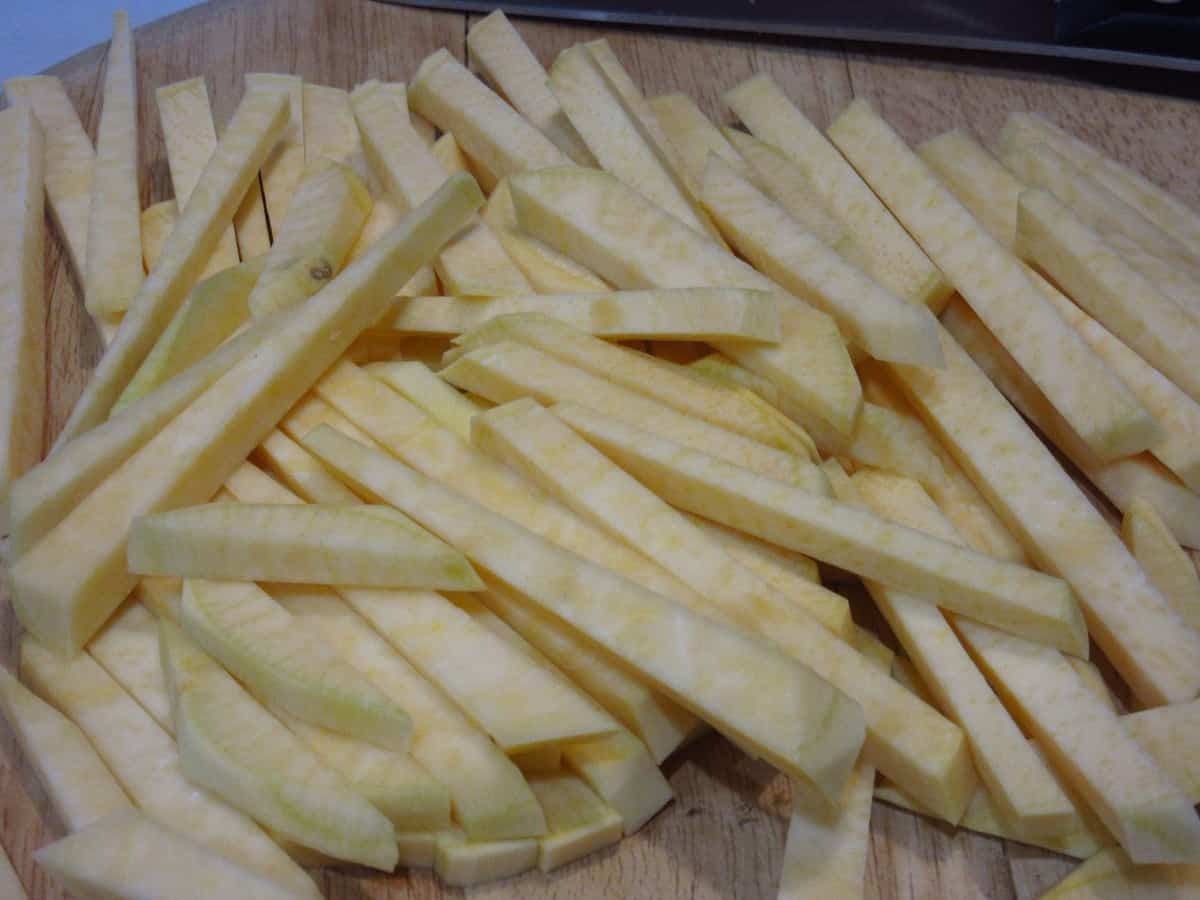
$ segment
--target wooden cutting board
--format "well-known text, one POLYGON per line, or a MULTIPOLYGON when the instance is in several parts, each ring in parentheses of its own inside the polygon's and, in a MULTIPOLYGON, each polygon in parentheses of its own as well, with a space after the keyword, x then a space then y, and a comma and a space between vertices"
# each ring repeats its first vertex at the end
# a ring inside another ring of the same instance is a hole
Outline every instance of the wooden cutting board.
MULTIPOLYGON (((906 139, 919 141, 951 127, 966 128, 990 144, 1009 110, 1039 111, 1200 206, 1200 169, 1193 160, 1200 142, 1200 85, 1170 74, 942 51, 908 51, 830 41, 760 42, 690 34, 519 21, 518 27, 545 64, 572 42, 605 36, 648 95, 679 90, 690 93, 711 116, 728 122, 720 92, 757 71, 768 71, 821 127, 855 96, 869 97, 906 139), (1120 77, 1122 89, 1103 85, 1120 77)), ((442 46, 464 59, 467 17, 351 0, 215 0, 137 30, 143 206, 170 197, 169 177, 153 92, 158 85, 205 74, 217 121, 226 121, 240 96, 243 72, 288 71, 315 82, 348 88, 365 79, 406 80, 424 56, 442 46)), ((773 898, 776 894, 790 800, 786 779, 711 735, 666 764, 677 799, 634 837, 550 875, 532 874, 466 892, 479 898, 628 898, 634 900, 669 898, 773 898)), ((1053 854, 951 829, 876 802, 867 870, 867 897, 902 900, 1035 898, 1074 866, 1053 854)), ((57 241, 46 242, 50 389, 46 442, 57 432, 99 355, 99 345, 57 241)), ((34 866, 31 852, 61 833, 37 784, 14 752, 12 736, 5 732, 0 750, 0 838, 33 900, 65 897, 34 866)), ((425 872, 384 877, 341 873, 320 875, 327 897, 360 900, 461 896, 425 872)), ((89 131, 95 135, 105 47, 99 45, 51 69, 62 78, 89 131)), ((16 633, 10 607, 0 595, 0 652, 14 666, 16 633)))

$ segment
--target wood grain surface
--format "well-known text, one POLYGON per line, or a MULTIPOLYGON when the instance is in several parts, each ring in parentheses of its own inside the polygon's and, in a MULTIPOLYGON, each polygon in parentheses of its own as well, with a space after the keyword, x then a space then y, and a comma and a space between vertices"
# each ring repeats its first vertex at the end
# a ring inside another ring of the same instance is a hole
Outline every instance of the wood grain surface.
MULTIPOLYGON (((817 124, 824 126, 853 96, 868 96, 906 139, 921 140, 950 127, 964 127, 991 144, 1009 110, 1038 110, 1195 204, 1200 205, 1200 168, 1192 163, 1200 138, 1200 85, 1183 83, 1177 75, 946 51, 913 51, 827 41, 770 41, 517 20, 518 28, 545 64, 572 42, 605 36, 647 94, 685 90, 719 121, 731 120, 720 101, 720 92, 756 71, 769 71, 817 124)), ((348 88, 367 78, 406 80, 424 56, 442 46, 464 59, 468 17, 354 0, 215 0, 137 30, 142 205, 169 197, 167 162, 152 93, 157 86, 203 73, 218 123, 226 121, 240 96, 243 72, 291 72, 315 82, 348 88)), ((538 873, 464 892, 478 898, 631 898, 769 898, 776 893, 790 799, 786 779, 712 735, 668 762, 666 769, 678 797, 645 828, 621 844, 547 876, 538 873)), ((950 829, 876 802, 867 875, 867 897, 894 900, 1035 898, 1074 865, 1053 854, 950 829)), ((47 440, 59 430, 99 353, 98 339, 82 309, 80 291, 56 239, 47 245, 49 384, 47 440)), ((36 784, 4 733, 0 761, 0 838, 33 900, 65 897, 33 865, 31 852, 60 833, 36 784)), ((463 896, 462 891, 444 889, 426 872, 387 877, 340 872, 320 875, 328 896, 342 900, 463 896)), ((95 133, 105 48, 99 45, 55 66, 90 133, 95 133)), ((15 662, 15 625, 6 598, 0 597, 0 649, 8 666, 15 662)))

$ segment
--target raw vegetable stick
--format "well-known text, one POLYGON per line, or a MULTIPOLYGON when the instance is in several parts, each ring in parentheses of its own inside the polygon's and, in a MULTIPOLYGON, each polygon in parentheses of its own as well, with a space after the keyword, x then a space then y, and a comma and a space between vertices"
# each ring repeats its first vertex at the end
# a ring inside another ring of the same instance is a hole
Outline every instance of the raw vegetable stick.
POLYGON ((1002 395, 948 333, 941 333, 948 368, 940 370, 893 366, 891 371, 927 423, 945 443, 1037 563, 1066 579, 1086 612, 1090 634, 1140 699, 1148 705, 1191 700, 1200 688, 1200 636, 1186 628, 1150 583, 1099 512, 1002 395))
POLYGON ((273 91, 248 95, 239 106, 199 181, 195 200, 185 208, 164 249, 163 255, 125 314, 120 331, 102 359, 54 445, 56 450, 107 418, 113 404, 199 276, 233 208, 279 136, 285 124, 286 97, 273 91))
POLYGON ((603 848, 618 843, 622 836, 622 817, 605 803, 579 778, 571 773, 560 772, 533 776, 528 781, 547 817, 548 834, 540 840, 538 867, 543 872, 551 871, 603 848))
POLYGON ((868 103, 860 100, 851 104, 830 127, 830 137, 911 233, 1049 400, 1100 459, 1114 459, 1144 450, 1162 437, 1156 421, 1112 371, 1042 297, 1018 259, 999 245, 868 103))
POLYGON ((113 32, 108 51, 92 181, 84 284, 86 308, 97 319, 112 319, 126 310, 140 290, 144 277, 141 257, 137 104, 134 43, 127 12, 113 12, 113 32))
POLYGON ((4 90, 11 103, 30 106, 45 135, 45 189, 51 215, 61 236, 76 277, 82 285, 86 268, 88 222, 95 154, 92 143, 60 80, 55 77, 42 75, 9 79, 4 82, 4 90))
MULTIPOLYGON (((167 155, 177 211, 182 213, 203 170, 217 145, 217 138, 204 76, 197 77, 159 87, 155 94, 167 155)), ((240 262, 235 231, 231 222, 223 231, 209 259, 204 275, 211 275, 240 262)), ((153 265, 147 265, 148 272, 153 265)))
POLYGON ((1200 630, 1200 580, 1193 557, 1184 552, 1153 506, 1136 497, 1123 518, 1122 537, 1150 580, 1190 627, 1200 630))
POLYGON ((749 164, 721 131, 704 113, 690 96, 681 91, 650 98, 647 101, 667 138, 678 153, 681 164, 694 184, 702 183, 704 166, 710 153, 715 154, 746 178, 753 178, 752 170, 749 164))
POLYGON ((45 315, 43 243, 43 132, 30 108, 18 106, 0 112, 0 533, 10 532, 9 494, 15 480, 35 466, 42 454, 45 407, 45 315))
POLYGON ((148 273, 153 270, 161 256, 167 240, 179 217, 178 207, 174 199, 153 203, 141 212, 141 225, 142 255, 144 268, 148 273))
POLYGON ((207 499, 225 477, 271 429, 288 408, 368 325, 379 319, 394 291, 456 231, 483 199, 467 176, 457 176, 328 287, 293 315, 256 354, 242 360, 130 458, 13 567, 14 603, 25 626, 64 653, 76 653, 135 585, 124 564, 128 529, 135 516, 207 499))
POLYGON ((1010 251, 1014 251, 1016 242, 1017 201, 1024 184, 984 147, 965 131, 957 129, 943 133, 916 146, 914 151, 946 185, 996 241, 1010 251))
POLYGON ((245 77, 245 92, 247 96, 259 92, 282 93, 287 97, 288 109, 287 124, 278 142, 262 165, 259 189, 251 184, 233 219, 242 258, 249 259, 266 252, 270 247, 272 232, 284 218, 304 169, 303 106, 302 81, 298 76, 248 72, 245 77))

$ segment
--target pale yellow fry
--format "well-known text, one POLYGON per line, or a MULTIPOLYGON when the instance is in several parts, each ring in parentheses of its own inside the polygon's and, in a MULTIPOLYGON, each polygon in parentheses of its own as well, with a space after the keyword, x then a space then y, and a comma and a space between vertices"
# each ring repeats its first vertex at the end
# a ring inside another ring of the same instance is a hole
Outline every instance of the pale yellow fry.
POLYGON ((549 833, 540 840, 538 867, 544 872, 551 871, 619 841, 622 835, 622 817, 600 799, 582 780, 573 774, 561 772, 531 776, 529 782, 546 816, 549 833))
POLYGON ((1200 630, 1200 581, 1194 561, 1180 546, 1153 506, 1140 498, 1135 498, 1128 508, 1123 521, 1122 536, 1148 577, 1168 602, 1192 628, 1200 630))
POLYGON ((710 153, 715 154, 745 177, 752 178, 752 170, 749 164, 716 125, 704 113, 690 96, 680 91, 651 98, 647 101, 661 128, 677 152, 682 165, 695 185, 702 183, 705 164, 710 153))
POLYGON ((0 112, 0 533, 9 532, 9 495, 13 482, 37 463, 42 456, 46 382, 45 359, 45 320, 46 310, 43 241, 44 166, 42 129, 29 107, 17 106, 0 112))
MULTIPOLYGON (((202 173, 217 145, 217 138, 205 80, 201 75, 191 79, 159 87, 156 91, 156 99, 176 204, 180 213, 186 205, 202 173)), ((238 263, 239 257, 235 230, 231 222, 223 231, 203 273, 208 276, 238 263)), ((147 238, 143 234, 143 247, 147 238)), ((153 268, 147 264, 147 272, 153 268)))
POLYGON ((143 263, 147 272, 151 272, 160 258, 167 240, 179 217, 178 207, 175 201, 171 199, 152 204, 142 211, 140 220, 142 255, 143 263))
POLYGON ((283 92, 288 99, 288 121, 279 141, 261 167, 261 190, 256 202, 253 185, 233 218, 242 257, 247 259, 265 252, 270 248, 269 238, 285 217, 304 170, 303 82, 298 76, 248 72, 245 77, 245 95, 251 95, 257 92, 283 92))
POLYGON ((997 242, 1010 251, 1015 250, 1018 196, 1025 186, 981 144, 965 131, 954 128, 916 146, 915 152, 950 190, 997 242))
POLYGON ((1041 296, 1018 259, 999 245, 868 103, 862 100, 852 103, 830 127, 831 138, 912 234, 989 328, 1098 457, 1111 459, 1145 450, 1161 436, 1156 421, 1115 374, 1041 296))

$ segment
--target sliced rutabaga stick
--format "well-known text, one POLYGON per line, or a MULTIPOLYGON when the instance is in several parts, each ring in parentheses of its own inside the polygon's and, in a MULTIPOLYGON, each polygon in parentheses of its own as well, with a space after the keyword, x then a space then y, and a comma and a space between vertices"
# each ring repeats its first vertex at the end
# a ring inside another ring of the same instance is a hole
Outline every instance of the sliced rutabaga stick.
POLYGON ((1178 784, 1128 735, 1109 706, 1089 691, 1059 653, 964 619, 957 623, 959 634, 1008 705, 1047 750, 1054 765, 1072 782, 1133 859, 1141 863, 1196 862, 1200 857, 1200 820, 1178 784))
POLYGON ((0 711, 20 745, 24 760, 33 770, 44 788, 57 816, 68 832, 77 831, 113 812, 130 807, 129 799, 81 730, 60 712, 23 686, 13 674, 0 669, 0 711))
POLYGON ((622 836, 622 817, 606 804, 578 777, 567 772, 530 776, 529 783, 547 817, 548 834, 540 839, 538 866, 543 872, 548 872, 619 841, 622 836))
POLYGON ((1176 897, 1190 896, 1200 890, 1200 867, 1186 864, 1146 866, 1137 866, 1121 848, 1109 846, 1101 850, 1080 865, 1043 895, 1041 900, 1120 900, 1131 897, 1164 900, 1176 897))
POLYGON ((175 200, 171 199, 152 204, 141 212, 142 257, 145 270, 151 272, 161 256, 167 239, 179 217, 179 211, 175 200))
MULTIPOLYGON (((299 441, 310 431, 323 424, 327 424, 368 446, 378 446, 371 436, 354 424, 333 406, 326 402, 314 393, 310 393, 295 404, 280 423, 280 427, 295 441, 299 441)), ((341 371, 346 362, 343 358, 330 372, 341 371)), ((391 394, 385 393, 389 398, 391 394)))
POLYGON ((1065 648, 1084 657, 1088 648, 1083 623, 1067 585, 1057 578, 995 559, 884 520, 855 507, 769 479, 574 404, 560 404, 554 411, 590 442, 671 504, 918 596, 946 609, 983 619, 998 619, 1036 639, 1065 648))
POLYGON ((630 108, 586 45, 577 45, 562 52, 550 68, 548 83, 572 124, 602 167, 683 223, 701 233, 707 233, 704 215, 689 193, 685 185, 643 126, 635 111, 630 108))
POLYGON ((478 406, 439 377, 423 363, 415 361, 374 363, 368 368, 372 376, 382 381, 464 440, 470 441, 470 420, 479 410, 478 406))
POLYGON ((218 503, 158 513, 136 519, 130 535, 128 558, 131 571, 143 575, 167 575, 216 579, 471 591, 483 586, 467 561, 456 551, 419 528, 376 517, 353 506, 326 506, 240 505, 234 508, 218 503))
POLYGON ((398 860, 393 825, 249 694, 240 684, 172 622, 160 621, 160 655, 171 699, 181 766, 188 779, 218 795, 287 840, 332 857, 390 871, 398 860))
POLYGON ((318 898, 320 894, 306 873, 247 817, 206 792, 196 790, 181 772, 179 757, 172 739, 88 654, 65 660, 27 636, 21 644, 21 674, 36 692, 67 715, 80 727, 132 800, 148 815, 173 825, 217 853, 305 897, 318 898))
POLYGON ((291 490, 307 501, 317 503, 354 503, 358 498, 305 450, 281 430, 276 429, 261 442, 251 457, 279 479, 291 490))
POLYGON ((1200 745, 1196 742, 1200 734, 1200 700, 1184 704, 1174 704, 1142 711, 1122 716, 1120 720, 1123 726, 1140 746, 1152 755, 1160 767, 1170 774, 1185 791, 1190 800, 1200 803, 1200 745))
POLYGON ((61 652, 76 652, 135 585, 135 577, 126 570, 125 555, 129 527, 134 517, 208 499, 224 479, 361 331, 380 317, 397 288, 455 232, 483 200, 468 176, 457 176, 327 288, 295 312, 256 353, 242 360, 126 461, 13 567, 14 603, 25 626, 61 652))
POLYGON ((826 244, 865 269, 866 265, 854 257, 854 239, 844 224, 832 215, 811 182, 808 172, 775 147, 745 132, 725 126, 721 132, 749 166, 749 171, 742 172, 797 221, 826 244))
POLYGON ((161 384, 205 357, 241 328, 249 317, 247 301, 263 268, 265 259, 261 257, 223 270, 201 281, 194 287, 160 336, 112 407, 110 417, 151 392, 161 384))
POLYGON ((831 314, 847 338, 876 358, 918 365, 940 365, 941 355, 929 310, 909 303, 885 289, 825 245, 726 163, 714 157, 706 163, 702 194, 704 205, 734 246, 762 272, 796 296, 831 314))
POLYGON ((10 499, 12 520, 11 550, 14 559, 28 550, 64 518, 97 486, 141 446, 149 440, 192 401, 278 328, 279 319, 271 319, 249 329, 106 422, 86 433, 34 468, 14 483, 10 499))
POLYGON ((258 318, 299 302, 320 290, 341 270, 365 223, 373 205, 366 188, 350 167, 337 162, 319 160, 305 171, 287 215, 274 220, 274 243, 266 255, 265 266, 247 302, 251 315, 258 318))
POLYGON ((595 166, 595 160, 563 112, 560 104, 547 85, 547 74, 530 49, 501 10, 496 10, 470 27, 466 37, 472 63, 494 87, 497 92, 578 165, 595 166))
POLYGON ((1114 248, 1045 190, 1032 189, 1021 194, 1018 221, 1018 249, 1052 277, 1081 307, 1195 399, 1200 401, 1200 377, 1192 364, 1200 344, 1200 321, 1159 290, 1149 280, 1121 257, 1114 248))
MULTIPOLYGON (((203 170, 217 145, 217 138, 204 76, 196 77, 160 87, 155 92, 177 210, 181 212, 189 200, 203 170)), ((210 275, 238 263, 239 255, 235 231, 231 222, 223 231, 209 259, 205 274, 210 275)))
POLYGON ((95 155, 94 148, 60 80, 49 75, 7 79, 4 83, 4 90, 11 104, 29 105, 45 134, 45 189, 51 215, 61 236, 76 276, 82 284, 86 267, 86 254, 91 192, 95 155))
MULTIPOLYGON (((368 82, 352 92, 351 101, 368 159, 393 201, 403 208, 411 208, 423 202, 448 177, 436 158, 412 128, 406 107, 401 107, 382 85, 368 82)), ((530 293, 531 288, 521 272, 507 255, 487 224, 475 218, 468 228, 443 249, 436 264, 437 275, 449 294, 461 296, 487 296, 530 293)))
POLYGON ((1038 391, 1007 353, 965 306, 956 302, 945 316, 945 322, 973 358, 1018 410, 1070 458, 1084 473, 1119 509, 1124 510, 1139 496, 1154 506, 1180 542, 1188 546, 1200 546, 1200 532, 1196 518, 1200 513, 1200 499, 1147 453, 1106 463, 1099 462, 1038 391))
POLYGON ((408 714, 335 653, 316 632, 301 624, 259 587, 251 583, 206 581, 190 579, 184 581, 180 618, 187 632, 242 681, 270 702, 304 720, 402 753, 407 750, 412 734, 412 722, 408 714))
POLYGON ((233 218, 242 257, 247 259, 267 252, 270 246, 271 229, 284 219, 304 168, 303 107, 302 81, 298 76, 247 72, 245 79, 245 92, 247 96, 259 92, 285 94, 288 100, 288 120, 279 141, 261 167, 261 191, 252 185, 233 218))
POLYGON ((1149 448, 1151 453, 1193 489, 1200 488, 1200 404, 1045 280, 1031 270, 1030 276, 1067 322, 1076 328, 1093 349, 1119 376, 1160 423, 1165 438, 1149 448))
POLYGON ((583 779, 604 801, 621 815, 623 822, 623 833, 627 836, 636 832, 673 798, 671 787, 642 743, 630 733, 622 731, 605 737, 572 744, 564 748, 564 765, 583 779))
POLYGON ((674 440, 769 477, 821 493, 828 492, 823 474, 807 459, 686 414, 658 401, 561 361, 531 346, 506 339, 473 349, 440 372, 443 380, 499 404, 531 395, 543 403, 576 402, 656 434, 669 436, 674 440))
POLYGON ((264 900, 287 900, 295 895, 291 890, 218 853, 178 829, 176 822, 168 825, 135 809, 113 813, 80 833, 63 838, 35 852, 35 861, 77 895, 131 898, 135 900, 165 895, 182 900, 202 900, 213 897, 255 897, 264 900))
POLYGON ((843 451, 845 457, 860 465, 865 465, 905 474, 926 485, 935 486, 945 479, 944 468, 919 424, 888 408, 865 401, 852 441, 843 451))
POLYGON ((498 179, 514 173, 546 167, 570 164, 571 160, 533 125, 486 86, 444 48, 423 60, 409 87, 409 101, 413 109, 442 129, 453 134, 464 152, 498 179))
POLYGON ((724 100, 755 136, 773 145, 806 171, 810 183, 833 214, 847 227, 862 250, 867 273, 898 296, 938 311, 952 289, 940 272, 829 140, 795 107, 768 75, 759 74, 724 93, 724 100))
POLYGON ((605 655, 583 640, 574 632, 563 628, 552 617, 505 591, 491 590, 482 595, 482 600, 491 610, 557 666, 624 724, 643 737, 656 762, 661 763, 678 745, 680 731, 695 723, 679 709, 661 701, 643 683, 612 664, 605 655))
POLYGON ((9 532, 9 493, 14 481, 36 465, 42 454, 45 398, 45 313, 43 240, 44 166, 42 129, 31 110, 20 105, 0 112, 0 533, 9 532))
POLYGON ((509 878, 532 869, 537 865, 541 845, 538 839, 479 841, 469 841, 460 829, 439 833, 436 849, 435 870, 442 883, 456 887, 468 887, 486 882, 509 878))
POLYGON ((342 596, 429 679, 446 691, 475 723, 509 753, 598 736, 619 728, 613 719, 587 702, 567 680, 538 666, 483 627, 445 598, 430 592, 393 592, 342 588, 342 596))
POLYGON ((124 312, 138 293, 144 278, 141 256, 136 72, 133 38, 126 11, 113 12, 113 33, 107 56, 101 113, 98 129, 92 181, 84 287, 86 308, 96 318, 110 319, 124 312))
POLYGON ((676 151, 682 167, 694 184, 701 185, 708 154, 715 154, 746 178, 754 178, 753 169, 717 126, 705 114, 690 96, 680 91, 651 98, 647 101, 661 128, 676 151))
POLYGON ((745 745, 807 784, 829 803, 837 795, 862 742, 863 728, 859 707, 809 671, 760 642, 723 628, 677 604, 555 546, 428 479, 399 462, 348 440, 328 428, 311 434, 305 444, 346 477, 395 503, 402 502, 425 525, 460 547, 486 569, 546 611, 565 620, 699 714, 711 718, 745 745), (701 645, 709 660, 721 660, 722 669, 742 674, 736 681, 699 679, 669 650, 673 647, 688 655, 701 645), (765 694, 753 686, 768 677, 773 689, 765 694), (747 690, 756 694, 754 702, 733 699, 747 690))
POLYGON ((819 627, 803 610, 738 564, 716 543, 576 435, 549 412, 528 399, 481 414, 473 424, 476 443, 513 466, 575 510, 635 546, 688 583, 704 599, 692 607, 697 612, 769 641, 825 678, 863 706, 867 727, 869 757, 937 808, 956 818, 969 797, 974 783, 960 731, 922 703, 906 703, 895 683, 884 673, 872 672, 867 661, 819 627))
POLYGON ((1069 582, 1087 617, 1090 634, 1138 696, 1148 705, 1191 700, 1200 688, 1200 636, 1186 627, 1146 577, 1104 518, 995 386, 948 333, 943 333, 943 347, 948 363, 944 371, 895 366, 891 370, 925 420, 953 452, 956 458, 1037 563, 1069 582))
MULTIPOLYGON (((958 620, 921 600, 870 582, 867 587, 940 707, 964 729, 979 775, 1007 820, 1031 835, 1070 833, 1081 826, 1074 804, 1061 789, 1048 768, 1028 744, 1025 737, 961 645, 950 625, 958 620)), ((915 481, 863 469, 852 478, 853 491, 877 514, 916 528, 936 523, 939 529, 924 528, 947 540, 958 539, 949 523, 915 481)))
POLYGON ((1181 547, 1152 505, 1136 497, 1129 506, 1124 518, 1122 528, 1123 539, 1149 578, 1169 603, 1192 628, 1200 630, 1200 583, 1195 562, 1181 547))
POLYGON ((1186 204, 1133 170, 1106 156, 1086 142, 1075 137, 1037 114, 1014 112, 1009 114, 1000 139, 1000 146, 1005 151, 1044 142, 1075 162, 1081 169, 1157 225, 1164 232, 1172 236, 1186 248, 1186 261, 1200 264, 1200 216, 1186 204))
POLYGON ((446 175, 451 175, 460 172, 470 172, 467 158, 462 152, 452 134, 445 133, 429 148, 432 154, 436 158, 446 175))
POLYGON ((148 608, 139 602, 130 602, 123 607, 89 643, 87 651, 154 719, 168 733, 174 733, 170 702, 159 656, 159 638, 156 618, 148 608))
POLYGON ((804 452, 791 432, 781 428, 777 419, 767 416, 759 404, 747 400, 745 393, 698 379, 689 371, 601 340, 553 319, 534 314, 525 314, 494 319, 458 338, 455 343, 469 350, 494 342, 512 340, 529 345, 590 373, 653 399, 678 411, 769 445, 792 452, 804 452))
POLYGON ((945 446, 920 419, 884 366, 866 364, 860 373, 866 397, 903 418, 922 433, 924 444, 931 449, 940 464, 943 476, 941 481, 932 481, 924 485, 943 513, 954 525, 960 537, 977 550, 998 558, 1020 563, 1025 561, 1024 550, 945 446))
POLYGON ((276 91, 248 95, 239 106, 198 182, 197 189, 168 239, 163 254, 126 313, 116 339, 108 349, 75 407, 55 445, 56 449, 104 420, 117 398, 200 275, 226 221, 286 124, 286 97, 276 91))
POLYGON ((306 169, 324 158, 350 166, 375 195, 379 188, 367 163, 350 103, 349 92, 343 89, 308 83, 303 83, 302 98, 304 125, 304 156, 306 169))
POLYGON ((283 586, 272 591, 277 601, 302 624, 319 634, 338 654, 396 703, 402 703, 412 716, 415 727, 410 751, 413 758, 449 789, 455 819, 474 840, 497 840, 545 834, 545 819, 521 772, 487 736, 473 726, 442 691, 429 683, 368 624, 334 593, 307 587, 283 586))
POLYGON ((687 290, 661 290, 514 296, 479 300, 471 299, 420 297, 397 301, 395 315, 382 321, 381 326, 403 333, 430 334, 462 334, 500 316, 531 312, 553 318, 582 331, 610 340, 646 339, 669 340, 735 340, 773 342, 780 337, 777 314, 770 296, 758 291, 698 288, 687 290))
POLYGON ((956 129, 941 134, 918 145, 914 151, 946 185, 996 241, 1010 251, 1015 249, 1018 198, 1025 185, 968 132, 956 129))
POLYGON ((712 242, 700 237, 609 175, 579 168, 562 168, 516 176, 509 181, 521 228, 564 253, 580 260, 620 288, 736 287, 775 292, 784 341, 776 346, 747 345, 743 342, 718 342, 717 348, 753 371, 774 381, 791 402, 838 434, 849 434, 861 405, 861 392, 842 339, 830 317, 783 293, 777 285, 712 242))
POLYGON ((1040 294, 1018 259, 998 244, 884 120, 864 101, 855 101, 832 124, 829 135, 909 231, 1045 395, 1099 458, 1112 459, 1144 450, 1162 437, 1156 422, 1126 386, 1040 294))

